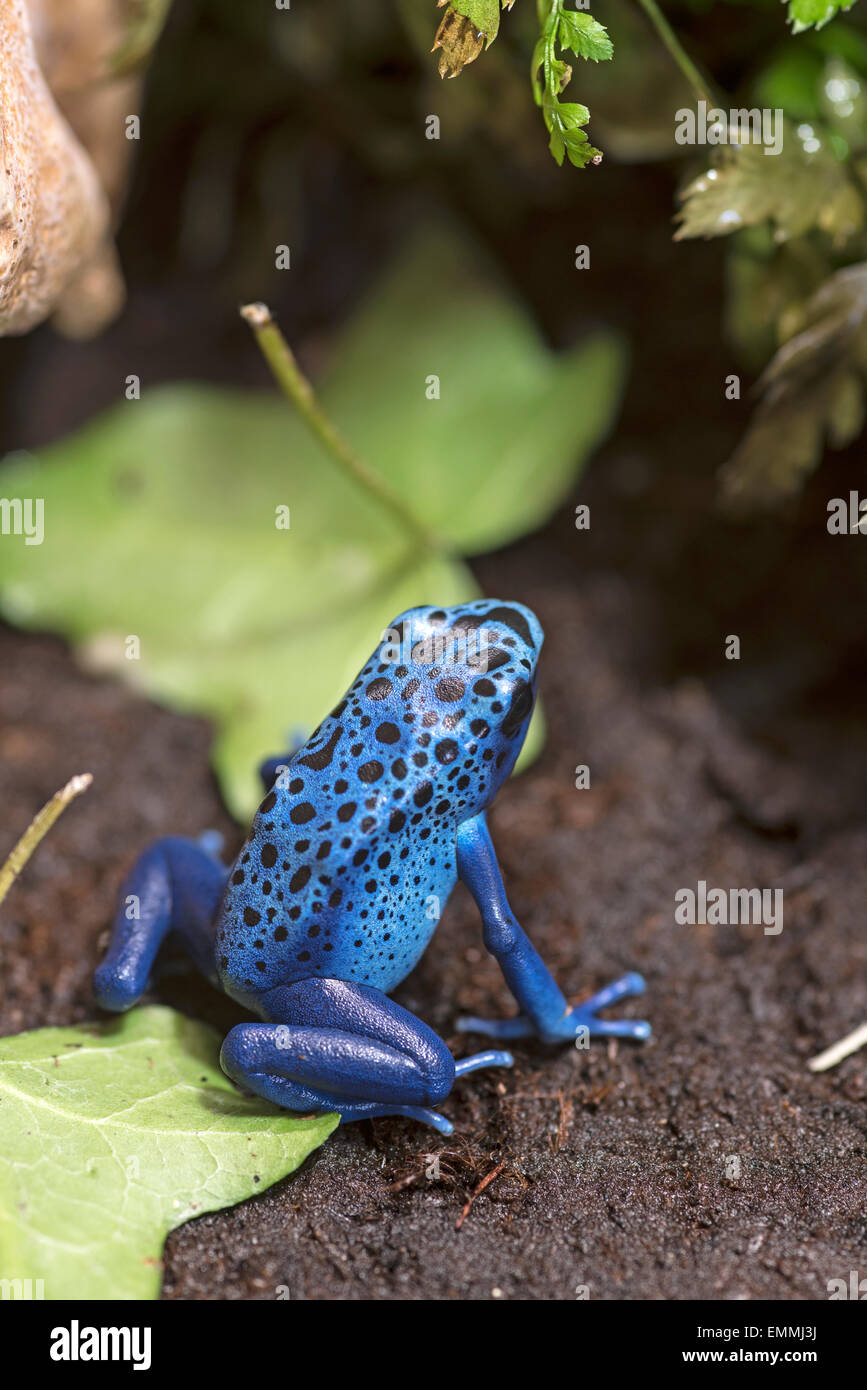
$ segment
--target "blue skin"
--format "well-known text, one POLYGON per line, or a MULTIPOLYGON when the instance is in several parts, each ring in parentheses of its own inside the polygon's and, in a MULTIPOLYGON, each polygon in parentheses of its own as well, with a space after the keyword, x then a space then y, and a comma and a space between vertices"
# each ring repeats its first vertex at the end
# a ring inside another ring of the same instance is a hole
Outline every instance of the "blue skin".
POLYGON ((509 1020, 461 1019, 457 1028, 499 1040, 534 1036, 553 1045, 589 1035, 648 1038, 647 1022, 599 1020, 598 1011, 645 989, 640 975, 629 974, 572 1009, 511 911, 484 814, 515 765, 532 714, 543 633, 533 612, 519 604, 489 599, 442 609, 419 607, 400 614, 344 698, 302 746, 261 766, 266 794, 237 860, 228 872, 220 861, 212 833, 196 841, 173 837, 160 840, 138 858, 123 887, 108 950, 94 981, 96 999, 107 1010, 126 1010, 141 998, 168 933, 175 933, 204 976, 263 1021, 239 1024, 225 1037, 221 1066, 241 1087, 294 1112, 339 1111, 342 1122, 386 1115, 408 1115, 448 1134, 454 1126, 436 1110, 459 1075, 484 1067, 513 1065, 511 1053, 494 1048, 455 1062, 442 1040, 423 1022, 387 997, 421 958, 458 876, 469 887, 482 916, 485 946, 497 959, 521 1012, 509 1020), (138 915, 127 919, 128 899, 138 900, 138 915))

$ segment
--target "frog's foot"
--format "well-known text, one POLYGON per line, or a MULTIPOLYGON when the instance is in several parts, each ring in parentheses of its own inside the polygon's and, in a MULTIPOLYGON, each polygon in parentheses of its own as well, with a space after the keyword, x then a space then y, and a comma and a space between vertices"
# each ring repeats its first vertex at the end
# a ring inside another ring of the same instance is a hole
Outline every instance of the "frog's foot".
POLYGON ((523 1014, 507 1020, 485 1020, 473 1017, 460 1018, 455 1027, 460 1031, 477 1033, 499 1039, 510 1039, 534 1036, 551 1043, 570 1040, 583 1036, 613 1036, 644 1040, 651 1036, 651 1028, 649 1022, 630 1020, 601 1020, 596 1016, 598 1012, 623 999, 641 994, 646 990, 645 979, 635 972, 630 972, 604 988, 580 1005, 561 1014, 534 1020, 523 1014))
POLYGON ((651 1036, 651 1025, 645 1020, 602 1020, 596 1016, 598 1012, 623 999, 643 994, 647 987, 642 976, 636 972, 630 972, 599 991, 589 999, 569 1010, 565 1017, 554 1025, 552 1042, 563 1038, 572 1039, 584 1033, 590 1036, 610 1036, 645 1040, 651 1036))
POLYGON ((430 1028, 375 988, 317 977, 273 990, 261 999, 262 1013, 292 1021, 241 1024, 232 1029, 222 1046, 221 1065, 237 1084, 279 1106, 296 1112, 337 1111, 343 1123, 376 1116, 405 1115, 437 1128, 444 1135, 452 1132, 453 1125, 433 1108, 447 1096, 456 1077, 485 1066, 513 1064, 510 1054, 492 1050, 455 1062, 445 1044, 430 1028))

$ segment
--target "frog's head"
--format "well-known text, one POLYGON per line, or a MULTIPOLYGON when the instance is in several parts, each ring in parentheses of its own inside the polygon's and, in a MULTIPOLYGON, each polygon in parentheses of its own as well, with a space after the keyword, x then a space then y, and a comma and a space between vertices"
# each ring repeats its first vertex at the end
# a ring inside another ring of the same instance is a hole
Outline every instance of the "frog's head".
POLYGON ((412 707, 424 710, 423 719, 433 724, 434 717, 445 738, 437 747, 454 748, 453 759, 473 766, 472 778, 479 780, 483 804, 487 804, 511 772, 525 737, 536 699, 538 661, 544 636, 534 612, 520 603, 485 598, 445 608, 426 606, 407 610, 394 621, 379 650, 380 660, 400 664, 413 685, 412 707))

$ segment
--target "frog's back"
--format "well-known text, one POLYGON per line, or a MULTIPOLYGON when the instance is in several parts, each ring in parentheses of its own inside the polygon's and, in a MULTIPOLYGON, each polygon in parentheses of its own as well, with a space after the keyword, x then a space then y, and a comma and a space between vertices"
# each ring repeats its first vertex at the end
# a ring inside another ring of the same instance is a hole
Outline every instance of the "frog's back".
POLYGON ((478 667, 383 659, 382 644, 339 704, 292 759, 262 803, 228 883, 218 926, 218 964, 226 991, 248 1005, 265 990, 309 976, 337 977, 391 990, 412 969, 424 951, 456 879, 457 825, 477 812, 485 802, 497 760, 506 757, 482 708, 496 692, 489 676, 481 679, 478 667))

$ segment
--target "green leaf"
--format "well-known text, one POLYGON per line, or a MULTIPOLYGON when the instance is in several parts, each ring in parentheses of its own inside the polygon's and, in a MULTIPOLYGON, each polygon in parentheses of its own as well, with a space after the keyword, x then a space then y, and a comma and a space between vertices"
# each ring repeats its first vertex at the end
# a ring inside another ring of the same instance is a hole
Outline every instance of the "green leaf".
POLYGON ((566 147, 565 140, 560 130, 556 127, 550 128, 549 149, 558 166, 562 166, 566 151, 566 147))
POLYGON ((546 93, 543 99, 543 112, 550 135, 549 147, 558 164, 562 166, 564 155, 568 155, 570 162, 576 167, 583 168, 588 163, 601 160, 601 152, 591 145, 583 126, 589 119, 589 110, 579 103, 552 101, 546 93))
POLYGON ((726 330, 740 357, 751 371, 759 372, 800 323, 806 302, 832 271, 831 259, 821 255, 815 237, 793 239, 779 244, 773 242, 768 226, 746 230, 733 238, 726 268, 727 279, 725 309, 726 330))
MULTIPOLYGON (((571 79, 571 67, 556 55, 556 46, 572 50, 579 57, 597 62, 613 57, 613 45, 605 28, 590 15, 563 10, 563 0, 539 0, 537 7, 539 34, 533 49, 530 74, 534 102, 543 108, 545 124, 549 134, 549 148, 557 163, 562 166, 566 154, 576 168, 601 161, 602 153, 590 145, 586 135, 567 137, 567 130, 579 123, 563 116, 562 122, 551 113, 559 106, 559 96, 571 79)), ((497 0, 451 0, 436 36, 434 49, 440 49, 439 71, 442 76, 453 77, 477 58, 483 47, 489 46, 499 30, 500 6, 497 0)), ((515 0, 502 0, 502 8, 510 10, 515 0)), ((588 108, 574 104, 574 108, 586 112, 588 108)), ((589 118, 588 112, 579 124, 584 124, 589 118)))
POLYGON ((500 0, 451 0, 451 7, 458 14, 470 20, 478 32, 482 33, 486 40, 486 48, 497 37, 500 20, 500 0))
POLYGON ((789 0, 788 9, 788 18, 796 35, 811 27, 820 29, 838 13, 852 8, 854 0, 789 0))
POLYGON ((590 114, 588 108, 580 103, 568 102, 558 102, 555 109, 557 120, 561 129, 566 130, 574 129, 585 125, 590 120, 590 114))
POLYGON ((546 128, 549 134, 549 149, 560 167, 567 155, 571 164, 579 168, 602 161, 602 153, 590 144, 587 134, 580 128, 590 120, 589 109, 581 103, 560 101, 560 95, 571 82, 572 68, 556 55, 556 45, 572 49, 577 55, 597 62, 612 57, 613 47, 604 27, 588 15, 562 10, 562 0, 541 0, 537 6, 540 30, 531 61, 531 82, 535 103, 541 107, 546 128), (538 77, 541 69, 543 81, 538 77))
POLYGON ((615 335, 603 333, 557 356, 543 342, 527 312, 503 290, 487 263, 471 256, 451 237, 441 233, 419 244, 373 292, 341 339, 321 392, 328 409, 355 447, 448 545, 466 555, 485 553, 537 528, 551 515, 577 473, 578 464, 607 433, 623 375, 623 349, 615 335), (431 373, 440 376, 440 400, 426 400, 424 383, 431 373))
POLYGON ((782 108, 790 119, 800 121, 817 121, 821 115, 819 96, 823 57, 816 44, 784 42, 757 76, 752 94, 756 106, 772 109, 782 108))
POLYGON ((167 1233, 192 1217, 240 1202, 293 1172, 338 1124, 338 1115, 294 1116, 235 1090, 218 1066, 219 1037, 210 1029, 165 1007, 138 1008, 110 1023, 42 1029, 0 1040, 0 1121, 4 1135, 0 1161, 0 1279, 43 1279, 45 1299, 149 1299, 159 1296, 161 1248, 167 1233))
POLYGON ((229 807, 245 820, 260 800, 254 768, 263 757, 283 751, 290 730, 313 728, 344 693, 388 624, 402 610, 420 603, 452 604, 475 596, 478 586, 461 558, 504 545, 542 524, 572 487, 582 462, 610 427, 622 380, 624 354, 616 338, 603 333, 560 355, 550 351, 527 315, 459 243, 445 233, 424 238, 381 282, 343 334, 321 393, 324 405, 353 445, 443 542, 440 551, 419 549, 367 493, 345 477, 281 397, 191 385, 146 389, 141 401, 124 403, 46 451, 41 459, 11 461, 0 474, 2 495, 45 499, 45 540, 40 547, 9 541, 0 548, 0 610, 19 625, 64 632, 96 669, 111 671, 172 706, 206 714, 216 722, 215 763, 229 807), (275 529, 275 508, 291 508, 291 530, 275 529), (127 636, 140 638, 140 659, 126 659, 127 636), (440 399, 428 399, 426 381, 439 376, 440 399))
POLYGON ((613 45, 604 26, 587 14, 564 10, 560 17, 559 40, 562 47, 571 49, 576 55, 595 62, 609 60, 613 57, 613 45))
POLYGON ((838 250, 864 226, 864 202, 853 185, 846 168, 817 130, 806 124, 796 128, 786 122, 781 152, 767 155, 759 142, 720 145, 710 168, 691 182, 683 192, 677 239, 720 236, 770 219, 776 240, 781 242, 819 228, 838 250))
POLYGON ((168 15, 170 0, 138 0, 137 4, 128 8, 121 43, 108 61, 108 69, 113 77, 124 75, 135 70, 146 62, 157 43, 168 15))
POLYGON ((844 268, 832 275, 808 301, 799 330, 778 351, 759 382, 762 398, 747 433, 722 471, 723 496, 730 507, 746 511, 770 507, 798 491, 809 471, 818 464, 825 441, 835 448, 844 447, 859 434, 864 418, 864 377, 867 372, 867 263, 844 268))
POLYGON ((571 163, 578 168, 583 168, 590 163, 598 163, 602 157, 601 151, 595 147, 591 145, 584 131, 568 131, 564 137, 567 154, 571 163))

